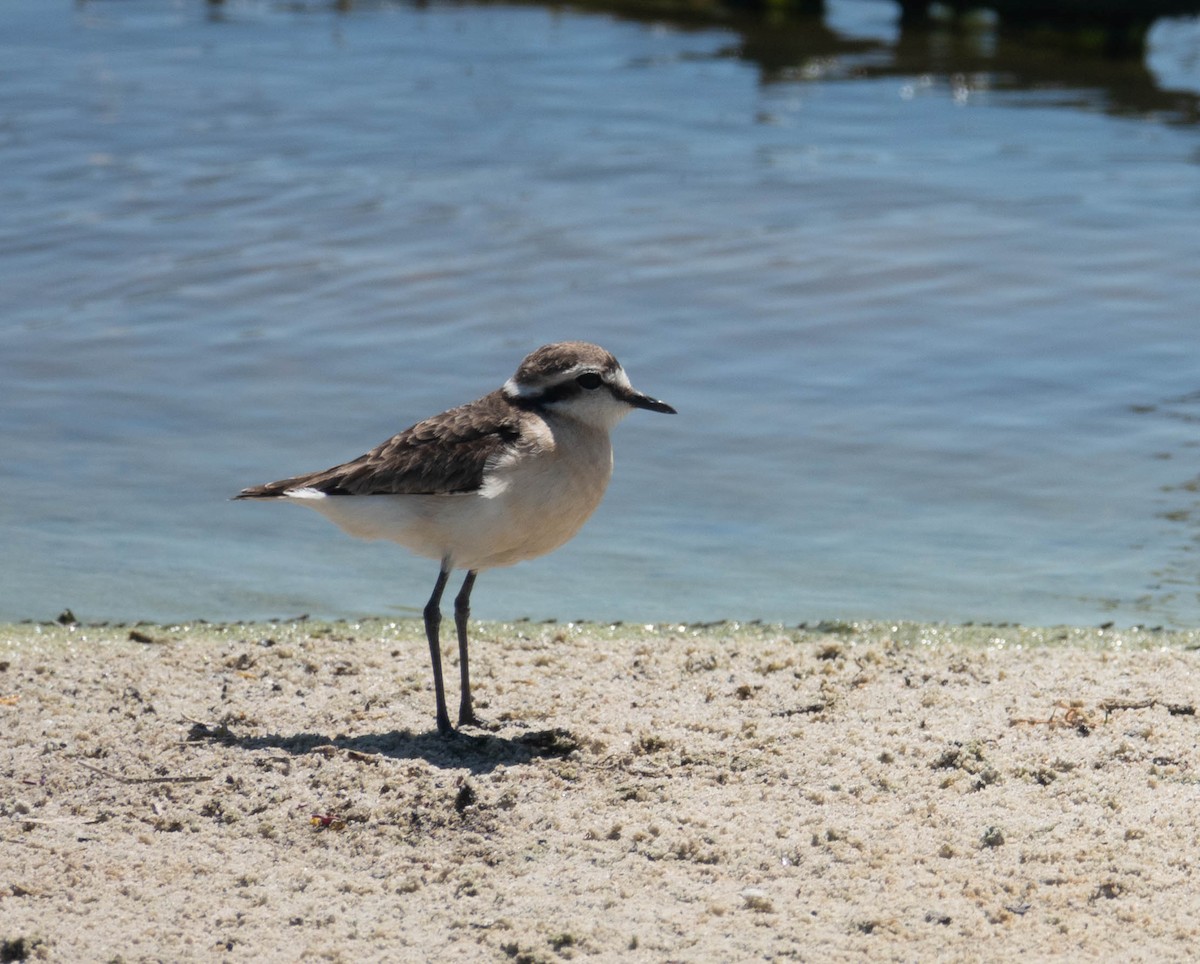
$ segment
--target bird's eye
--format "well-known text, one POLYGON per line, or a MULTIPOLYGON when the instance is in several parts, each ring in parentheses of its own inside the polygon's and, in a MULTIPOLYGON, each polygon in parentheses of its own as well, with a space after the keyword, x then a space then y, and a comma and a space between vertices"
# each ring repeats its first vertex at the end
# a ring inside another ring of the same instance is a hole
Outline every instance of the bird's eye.
POLYGON ((588 372, 578 376, 576 381, 579 386, 587 390, 594 390, 598 388, 602 385, 602 379, 599 374, 592 372, 588 372))

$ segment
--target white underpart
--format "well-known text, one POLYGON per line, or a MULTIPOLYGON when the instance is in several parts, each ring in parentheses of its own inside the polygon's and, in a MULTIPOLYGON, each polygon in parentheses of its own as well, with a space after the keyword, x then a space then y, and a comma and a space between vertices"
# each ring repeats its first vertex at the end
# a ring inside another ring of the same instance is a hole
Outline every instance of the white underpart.
POLYGON ((529 422, 519 448, 490 467, 478 492, 441 495, 407 495, 331 496, 306 488, 289 491, 285 498, 317 510, 351 535, 366 539, 382 539, 397 542, 415 553, 447 563, 455 569, 482 569, 505 566, 549 552, 571 539, 600 503, 612 472, 612 453, 607 429, 628 411, 628 406, 615 400, 608 391, 598 390, 554 407, 562 410, 529 422))
POLYGON ((285 494, 287 498, 297 500, 325 499, 329 497, 326 493, 314 488, 304 487, 306 488, 289 489, 285 494))

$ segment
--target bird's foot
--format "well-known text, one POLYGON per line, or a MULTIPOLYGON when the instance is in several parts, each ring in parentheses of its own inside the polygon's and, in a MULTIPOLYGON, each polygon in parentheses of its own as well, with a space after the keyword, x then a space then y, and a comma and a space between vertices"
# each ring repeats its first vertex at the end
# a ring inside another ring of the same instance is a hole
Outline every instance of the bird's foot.
POLYGON ((489 731, 494 732, 500 729, 500 725, 478 717, 473 711, 470 711, 460 714, 458 723, 459 727, 468 726, 489 731))

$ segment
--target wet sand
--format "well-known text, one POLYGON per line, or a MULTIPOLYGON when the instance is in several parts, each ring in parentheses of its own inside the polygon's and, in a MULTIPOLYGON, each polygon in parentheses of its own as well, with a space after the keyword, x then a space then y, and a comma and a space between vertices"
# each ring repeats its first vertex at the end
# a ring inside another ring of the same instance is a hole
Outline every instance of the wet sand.
MULTIPOLYGON (((497 726, 445 740, 435 735, 427 647, 415 622, 317 623, 111 627, 0 626, 0 769, 0 939, 6 960, 101 961, 216 960, 663 961, 1193 958, 1200 935, 1200 651, 1200 633, 837 623, 814 628, 482 624, 475 630, 472 668, 478 711, 497 726)), ((447 653, 453 707, 458 668, 447 653)))

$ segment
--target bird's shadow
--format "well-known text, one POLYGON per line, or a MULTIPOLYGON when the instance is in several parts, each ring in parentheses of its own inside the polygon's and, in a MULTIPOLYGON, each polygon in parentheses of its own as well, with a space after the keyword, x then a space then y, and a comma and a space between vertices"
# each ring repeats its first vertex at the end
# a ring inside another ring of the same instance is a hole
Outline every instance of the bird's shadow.
POLYGON ((510 736, 485 732, 478 734, 457 731, 444 735, 434 732, 416 733, 406 730, 348 736, 305 732, 290 734, 240 735, 224 723, 194 722, 186 738, 189 743, 212 743, 252 750, 275 750, 298 756, 313 753, 332 755, 342 751, 352 759, 365 760, 375 757, 399 760, 421 759, 440 769, 468 769, 472 774, 488 773, 497 767, 525 763, 541 758, 563 758, 579 748, 579 741, 567 730, 560 728, 525 732, 510 736))

